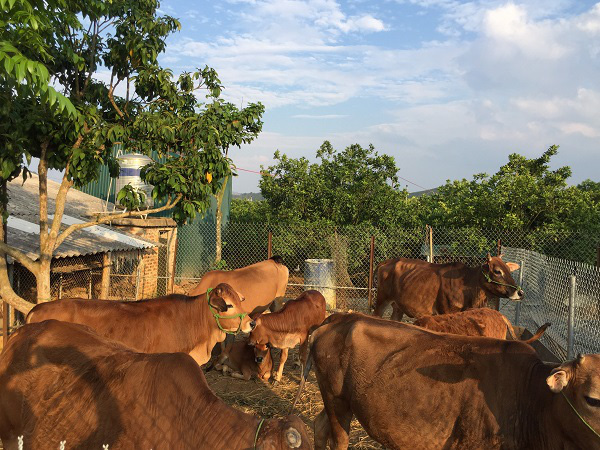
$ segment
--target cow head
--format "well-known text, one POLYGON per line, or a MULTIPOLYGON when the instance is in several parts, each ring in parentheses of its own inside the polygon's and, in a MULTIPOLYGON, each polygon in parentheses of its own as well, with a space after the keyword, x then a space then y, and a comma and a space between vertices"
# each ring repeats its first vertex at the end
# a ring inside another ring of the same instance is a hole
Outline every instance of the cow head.
POLYGON ((553 393, 562 394, 555 399, 555 416, 564 424, 562 428, 574 434, 573 439, 590 443, 581 447, 590 448, 600 448, 600 355, 596 354, 580 355, 573 361, 569 361, 554 369, 546 380, 547 385, 553 393))
POLYGON ((256 317, 256 326, 250 334, 249 339, 249 344, 253 346, 254 348, 255 359, 256 363, 260 364, 267 358, 267 354, 270 352, 271 346, 269 342, 269 337, 267 331, 264 326, 261 326, 261 317, 256 317))
POLYGON ((505 262, 501 259, 501 255, 493 257, 488 253, 486 263, 483 264, 482 269, 483 284, 486 291, 497 297, 508 298, 512 300, 521 300, 524 294, 523 290, 519 287, 510 273, 520 268, 518 264, 510 262, 505 262))
POLYGON ((233 333, 238 331, 249 332, 255 327, 255 322, 246 314, 241 305, 241 301, 239 293, 226 283, 220 283, 214 289, 207 291, 207 298, 210 309, 218 325, 223 331, 233 333))
POLYGON ((291 415, 281 419, 271 419, 264 422, 258 433, 255 447, 266 450, 285 449, 310 449, 312 447, 305 424, 296 416, 291 415))

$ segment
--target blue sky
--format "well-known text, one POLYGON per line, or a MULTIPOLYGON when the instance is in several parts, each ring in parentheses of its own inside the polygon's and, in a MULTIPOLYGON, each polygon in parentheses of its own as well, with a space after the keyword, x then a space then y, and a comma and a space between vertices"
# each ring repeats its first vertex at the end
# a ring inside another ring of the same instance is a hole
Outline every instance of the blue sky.
MULTIPOLYGON (((169 1, 161 3, 161 11, 181 19, 182 31, 170 37, 160 63, 178 72, 208 65, 216 69, 225 88, 225 99, 239 105, 260 101, 266 106, 263 132, 254 143, 229 151, 237 167, 253 170, 270 164, 277 149, 293 157, 305 156, 314 161, 316 149, 327 139, 339 150, 351 144, 374 145, 378 151, 395 156, 400 176, 416 184, 403 182, 411 192, 437 186, 449 179, 468 178, 479 172, 494 173, 512 152, 536 157, 552 144, 561 145, 554 166, 569 165, 573 170, 573 184, 587 178, 600 180, 600 3, 567 0, 495 1, 412 0, 380 1, 287 0, 169 1)), ((236 192, 258 191, 259 175, 240 171, 233 184, 236 192)))

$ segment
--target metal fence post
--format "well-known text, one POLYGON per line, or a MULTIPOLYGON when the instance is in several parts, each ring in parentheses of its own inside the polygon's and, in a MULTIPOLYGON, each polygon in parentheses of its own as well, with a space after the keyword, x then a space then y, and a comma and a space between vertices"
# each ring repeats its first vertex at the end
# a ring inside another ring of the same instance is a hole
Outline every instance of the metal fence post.
POLYGON ((574 325, 575 307, 576 285, 576 276, 571 274, 570 279, 570 292, 569 299, 568 322, 567 351, 567 359, 569 360, 574 357, 574 325))
POLYGON ((373 285, 374 253, 374 249, 375 237, 371 236, 370 248, 369 267, 368 290, 368 300, 369 308, 372 309, 372 291, 373 285))
POLYGON ((267 259, 269 259, 273 256, 272 253, 272 232, 269 231, 268 236, 268 247, 267 251, 268 253, 267 259))
MULTIPOLYGON (((521 310, 521 301, 520 301, 516 303, 515 312, 515 326, 519 326, 520 322, 521 310)), ((524 262, 522 259, 520 262, 519 276, 519 280, 518 284, 520 288, 522 288, 523 278, 524 266, 524 262)))

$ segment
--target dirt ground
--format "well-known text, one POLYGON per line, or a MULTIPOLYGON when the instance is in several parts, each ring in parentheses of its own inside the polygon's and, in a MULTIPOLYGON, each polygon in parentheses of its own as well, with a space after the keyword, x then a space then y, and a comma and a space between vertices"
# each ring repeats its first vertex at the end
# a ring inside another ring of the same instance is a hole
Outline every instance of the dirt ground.
MULTIPOLYGON (((218 396, 228 404, 241 410, 267 418, 278 417, 288 415, 298 388, 301 374, 299 368, 292 368, 297 349, 290 351, 281 381, 277 385, 268 384, 253 379, 249 381, 241 380, 226 376, 215 370, 205 373, 208 384, 218 396)), ((301 418, 307 426, 310 437, 314 438, 313 421, 316 416, 323 408, 323 404, 314 373, 312 370, 304 387, 303 393, 293 413, 301 418)), ((384 448, 370 438, 355 418, 351 423, 350 442, 350 449, 382 449, 384 448)), ((274 358, 277 365, 279 359, 277 349, 274 358)))

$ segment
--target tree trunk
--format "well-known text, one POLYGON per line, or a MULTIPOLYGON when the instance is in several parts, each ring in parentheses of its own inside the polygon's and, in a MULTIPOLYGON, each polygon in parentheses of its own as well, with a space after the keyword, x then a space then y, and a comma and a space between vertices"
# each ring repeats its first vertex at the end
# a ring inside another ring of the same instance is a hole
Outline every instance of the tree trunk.
POLYGON ((42 256, 39 272, 36 277, 37 293, 37 299, 38 303, 48 302, 52 300, 51 295, 51 288, 50 277, 51 267, 50 269, 51 262, 51 258, 46 257, 42 256))
MULTIPOLYGON (((24 314, 26 314, 32 309, 34 305, 17 295, 12 288, 8 273, 7 255, 4 253, 0 253, 0 296, 3 301, 9 304, 24 314)), ((4 214, 7 210, 8 199, 7 192, 7 180, 2 180, 0 187, 0 218, 1 222, 0 231, 0 241, 7 243, 7 224, 4 218, 4 214)))
POLYGON ((220 190, 216 197, 217 201, 216 218, 216 242, 215 263, 221 262, 222 256, 222 204, 227 184, 230 176, 226 176, 224 180, 220 190))

